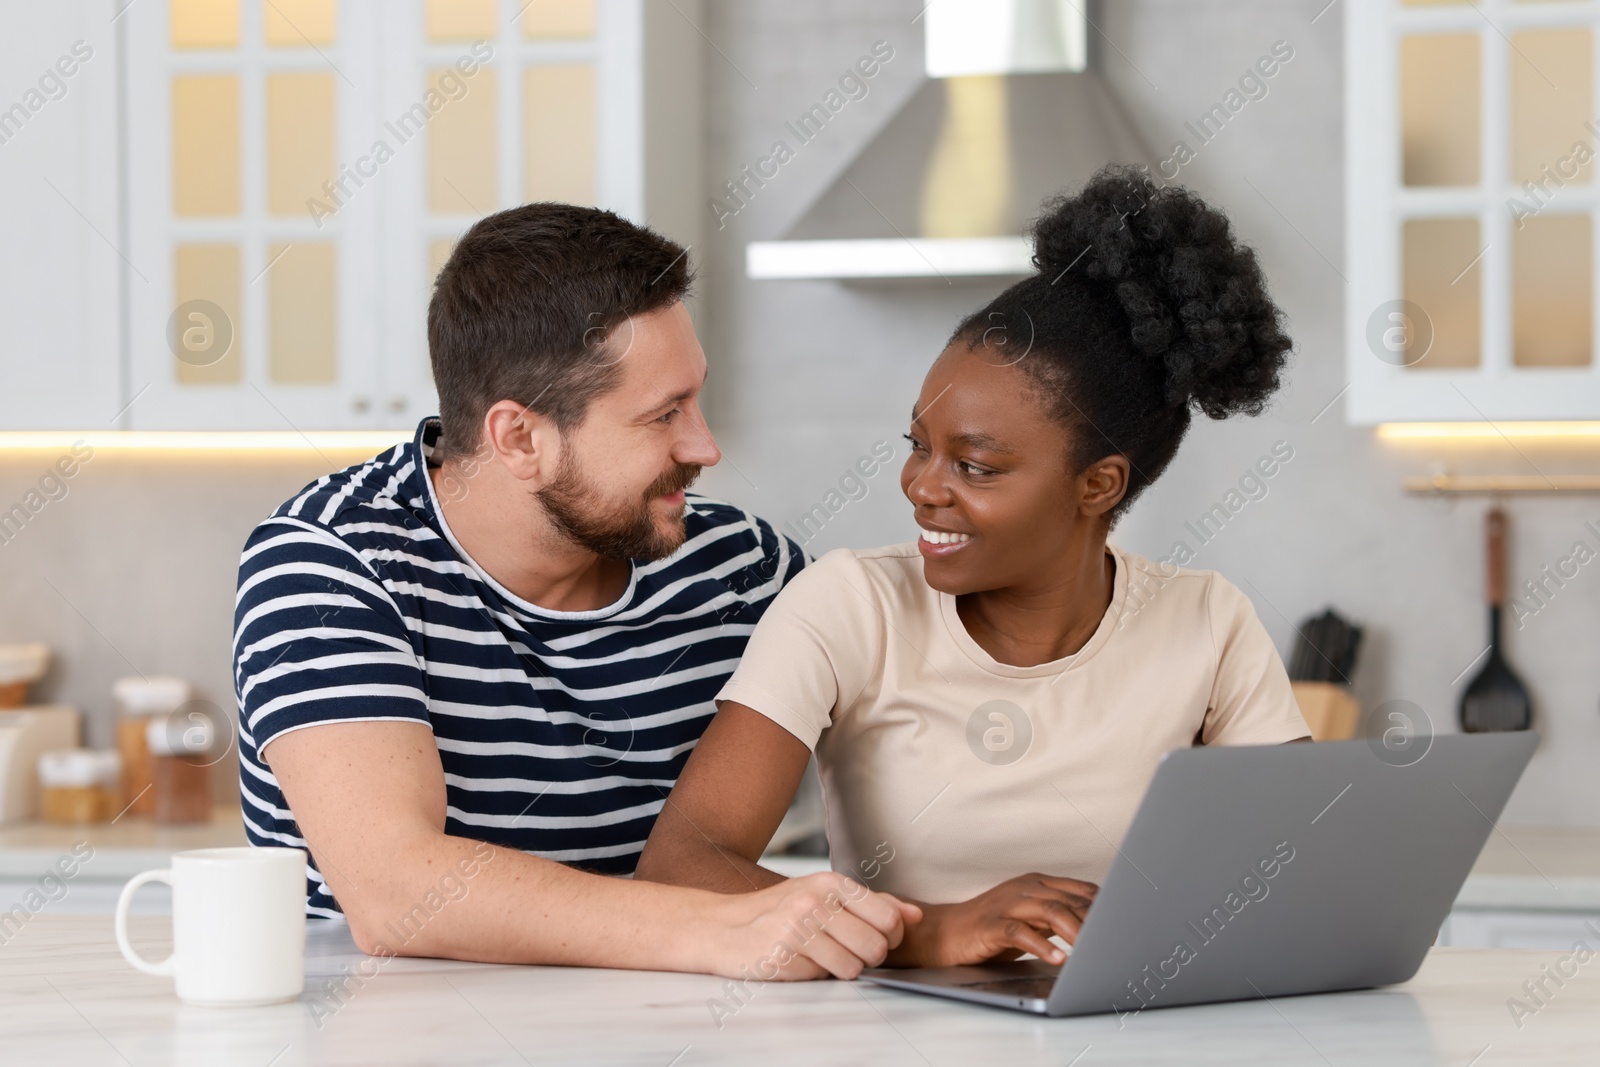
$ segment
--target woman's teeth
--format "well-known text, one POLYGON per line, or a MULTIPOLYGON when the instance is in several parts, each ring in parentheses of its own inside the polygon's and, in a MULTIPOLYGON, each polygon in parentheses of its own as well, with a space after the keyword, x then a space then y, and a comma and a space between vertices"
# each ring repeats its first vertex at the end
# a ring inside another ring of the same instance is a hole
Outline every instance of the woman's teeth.
POLYGON ((921 534, 923 539, 933 544, 945 544, 964 543, 971 539, 969 534, 935 531, 921 529, 921 534))

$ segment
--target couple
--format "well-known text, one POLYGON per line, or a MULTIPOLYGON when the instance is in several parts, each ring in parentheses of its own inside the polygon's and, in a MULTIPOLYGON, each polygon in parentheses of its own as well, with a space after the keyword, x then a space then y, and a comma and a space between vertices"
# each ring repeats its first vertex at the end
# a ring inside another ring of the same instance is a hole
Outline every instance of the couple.
POLYGON ((358 946, 372 954, 708 972, 735 978, 854 977, 864 966, 962 964, 1029 953, 1057 962, 1078 928, 1162 753, 1193 744, 1281 744, 1308 735, 1276 651, 1244 595, 1213 572, 1168 571, 1106 543, 1109 529, 1172 459, 1192 416, 1258 412, 1275 389, 1290 345, 1253 254, 1235 241, 1226 218, 1181 187, 1156 188, 1136 170, 1106 169, 1075 196, 1051 201, 1035 227, 1037 272, 963 320, 930 368, 911 414, 901 486, 921 535, 915 543, 830 553, 814 563, 763 519, 684 491, 721 456, 698 406, 708 367, 682 301, 691 280, 684 248, 605 211, 531 203, 481 220, 465 235, 438 277, 427 320, 440 411, 408 444, 311 484, 253 531, 241 559, 234 642, 244 817, 251 842, 309 849, 308 913, 346 917, 358 946), (758 864, 814 752, 826 799, 833 872, 788 881, 758 864), (1160 592, 1134 611, 1127 589, 1154 578, 1160 592))

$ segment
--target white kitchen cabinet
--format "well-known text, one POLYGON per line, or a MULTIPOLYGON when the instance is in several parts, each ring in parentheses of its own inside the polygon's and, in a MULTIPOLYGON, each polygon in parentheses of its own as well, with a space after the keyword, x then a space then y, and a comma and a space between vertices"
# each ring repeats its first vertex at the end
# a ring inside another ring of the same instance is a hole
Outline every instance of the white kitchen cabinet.
POLYGON ((0 199, 6 204, 0 264, 0 429, 78 428, 108 430, 122 405, 118 285, 121 271, 116 153, 116 49, 110 24, 112 0, 55 0, 48 4, 0 4, 0 199))
POLYGON ((278 9, 260 1, 143 0, 124 15, 127 57, 129 254, 141 273, 130 286, 132 424, 133 428, 299 430, 373 427, 371 394, 377 371, 376 310, 378 199, 361 195, 327 218, 314 217, 308 207, 368 134, 375 108, 378 61, 370 0, 291 4, 293 22, 267 20, 278 9))
POLYGON ((1597 316, 1596 219, 1600 214, 1597 54, 1600 7, 1589 3, 1516 3, 1511 0, 1420 4, 1391 0, 1345 4, 1346 348, 1349 422, 1363 424, 1397 421, 1580 420, 1600 418, 1600 362, 1594 356, 1597 316))
MULTIPOLYGON (((648 4, 641 0, 328 0, 77 0, 53 5, 6 5, 0 16, 0 70, 40 72, 81 37, 95 48, 93 60, 0 151, 0 188, 11 194, 19 240, 6 242, 0 300, 9 327, 0 344, 3 428, 99 429, 124 410, 118 427, 138 429, 315 430, 405 428, 437 408, 427 361, 425 317, 433 276, 458 236, 480 216, 536 198, 598 204, 694 245, 701 225, 699 3, 648 4)), ((23 94, 27 85, 12 79, 0 92, 23 94)))
POLYGON ((1530 948, 1568 951, 1576 940, 1587 940, 1593 948, 1600 940, 1600 828, 1577 826, 1500 826, 1487 842, 1440 932, 1439 944, 1456 947, 1530 948))
POLYGON ((386 4, 382 32, 383 82, 380 112, 390 124, 416 106, 421 88, 487 46, 494 54, 461 98, 441 111, 450 148, 442 159, 407 141, 380 176, 382 282, 379 288, 379 418, 406 423, 434 408, 427 353, 426 312, 434 276, 458 237, 483 214, 539 199, 592 203, 653 227, 698 252, 703 223, 702 45, 699 1, 663 3, 644 0, 539 0, 501 0, 456 6, 458 21, 444 26, 432 20, 448 5, 402 0, 386 4), (473 9, 483 12, 483 23, 474 25, 473 9))
POLYGON ((1592 946, 1600 941, 1600 912, 1459 908, 1451 912, 1440 932, 1438 944, 1445 947, 1534 949, 1568 951, 1577 941, 1586 941, 1592 946))

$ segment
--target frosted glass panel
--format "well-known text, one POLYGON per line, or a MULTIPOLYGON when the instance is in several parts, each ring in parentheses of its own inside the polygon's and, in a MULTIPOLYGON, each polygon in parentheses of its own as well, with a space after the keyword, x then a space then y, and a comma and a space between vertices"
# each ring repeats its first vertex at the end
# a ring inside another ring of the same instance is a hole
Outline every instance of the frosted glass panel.
POLYGON ((521 14, 523 35, 529 39, 575 38, 592 38, 594 31, 594 0, 534 0, 521 14))
POLYGON ((335 245, 324 243, 298 243, 291 245, 275 244, 269 247, 269 260, 282 254, 267 274, 269 289, 269 377, 274 384, 320 384, 338 381, 337 326, 337 265, 335 245))
MULTIPOLYGON (((428 37, 434 41, 493 39, 498 35, 497 0, 426 0, 426 25, 428 37)), ((532 6, 537 6, 550 0, 532 0, 532 6)))
POLYGON ((1434 36, 1408 36, 1401 40, 1401 129, 1404 184, 1411 186, 1470 185, 1478 183, 1480 130, 1480 40, 1476 33, 1434 36))
POLYGON ((454 69, 446 67, 432 71, 428 86, 447 100, 428 125, 430 209, 437 213, 486 215, 499 208, 498 179, 497 70, 483 67, 472 79, 462 79, 454 69), (440 85, 440 78, 449 75, 448 85, 440 85))
POLYGON ((237 48, 240 35, 240 0, 170 0, 169 23, 171 43, 174 48, 237 48))
POLYGON ((1592 360, 1592 246, 1590 218, 1586 215, 1542 215, 1522 220, 1520 228, 1513 227, 1513 284, 1514 364, 1521 366, 1587 366, 1592 360))
POLYGON ((456 242, 451 239, 440 239, 432 242, 429 247, 429 259, 428 282, 431 295, 431 288, 455 247, 456 242))
MULTIPOLYGON (((436 239, 430 243, 428 250, 428 274, 427 293, 423 296, 424 304, 431 296, 433 287, 438 275, 454 250, 457 243, 455 239, 436 239)), ((423 362, 424 378, 430 385, 433 383, 431 361, 424 355, 423 362)))
POLYGON ((1511 78, 1511 177, 1516 184, 1529 180, 1546 184, 1546 193, 1559 187, 1548 178, 1554 173, 1557 182, 1591 182, 1593 168, 1579 159, 1587 160, 1594 137, 1584 126, 1590 120, 1593 89, 1593 33, 1587 28, 1564 28, 1548 30, 1524 30, 1511 35, 1512 48, 1508 56, 1511 78), (1583 149, 1575 155, 1572 149, 1581 143, 1583 149))
POLYGON ((589 64, 530 67, 524 72, 524 127, 525 201, 555 200, 584 205, 593 204, 596 198, 596 114, 594 69, 589 64))
POLYGON ((172 79, 172 182, 174 214, 183 217, 239 215, 240 208, 240 134, 239 81, 235 75, 182 75, 172 79))
POLYGON ((267 76, 267 179, 269 212, 279 216, 311 216, 306 202, 314 198, 326 204, 331 200, 321 186, 335 176, 336 122, 336 89, 332 73, 282 73, 267 76))
POLYGON ((335 0, 266 0, 264 7, 264 34, 267 45, 278 47, 305 47, 335 43, 337 14, 335 0))
POLYGON ((200 330, 199 343, 184 348, 194 354, 186 359, 173 358, 175 379, 181 385, 236 384, 243 380, 241 307, 243 290, 240 251, 236 244, 210 245, 178 245, 174 250, 174 307, 179 308, 191 301, 208 301, 226 317, 226 321, 214 321, 211 308, 200 309, 203 319, 187 318, 179 324, 179 330, 200 330), (207 345, 215 338, 232 335, 225 352, 206 351, 207 345))
POLYGON ((1477 218, 1444 218, 1407 220, 1403 230, 1403 281, 1405 298, 1422 308, 1432 324, 1432 346, 1418 363, 1408 352, 1408 364, 1418 370, 1475 367, 1480 363, 1480 290, 1483 270, 1477 218))

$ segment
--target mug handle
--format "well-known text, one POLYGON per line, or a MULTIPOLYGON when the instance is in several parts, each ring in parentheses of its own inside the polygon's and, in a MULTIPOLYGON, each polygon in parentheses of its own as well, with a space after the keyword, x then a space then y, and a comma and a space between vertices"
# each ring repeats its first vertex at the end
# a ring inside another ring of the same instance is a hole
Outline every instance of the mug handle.
POLYGON ((172 886, 172 869, 160 869, 139 873, 125 885, 117 901, 114 925, 117 944, 127 962, 141 972, 156 976, 172 976, 174 972, 174 956, 170 955, 164 960, 153 963, 140 956, 131 944, 127 932, 127 919, 133 895, 138 888, 148 883, 158 881, 172 886))

